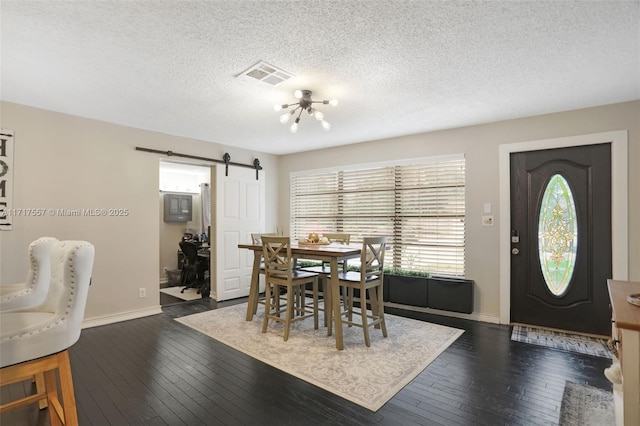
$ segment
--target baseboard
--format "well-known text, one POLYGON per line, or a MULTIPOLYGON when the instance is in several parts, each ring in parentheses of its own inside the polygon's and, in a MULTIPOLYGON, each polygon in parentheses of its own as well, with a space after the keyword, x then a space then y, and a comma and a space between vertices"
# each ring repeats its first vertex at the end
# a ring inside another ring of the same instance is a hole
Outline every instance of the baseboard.
POLYGON ((84 320, 82 324, 82 328, 88 328, 110 324, 144 317, 162 313, 161 306, 158 305, 153 307, 132 311, 98 317, 84 320))
MULTIPOLYGON (((162 313, 161 306, 160 305, 149 308, 94 318, 83 321, 82 328, 88 328, 135 319, 162 313)), ((452 317, 490 323, 499 324, 499 316, 488 315, 484 314, 464 314, 460 313, 443 311, 427 308, 404 305, 388 302, 383 303, 387 307, 419 312, 452 317)), ((210 298, 215 299, 213 292, 210 298)))
POLYGON ((491 323, 500 324, 500 317, 498 316, 483 314, 475 314, 477 313, 468 314, 453 312, 438 310, 429 308, 405 305, 389 302, 384 302, 384 306, 387 307, 401 309, 410 311, 426 313, 445 316, 491 323))

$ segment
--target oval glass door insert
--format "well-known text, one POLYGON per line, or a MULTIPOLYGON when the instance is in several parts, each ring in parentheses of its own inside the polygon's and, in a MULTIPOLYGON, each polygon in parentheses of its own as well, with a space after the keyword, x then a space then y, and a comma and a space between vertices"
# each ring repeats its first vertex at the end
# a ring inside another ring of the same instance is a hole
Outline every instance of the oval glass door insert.
POLYGON ((560 297, 564 295, 568 289, 575 266, 578 239, 577 226, 577 217, 573 194, 566 179, 559 174, 554 174, 545 189, 539 213, 538 241, 539 259, 545 282, 550 292, 554 295, 560 297))

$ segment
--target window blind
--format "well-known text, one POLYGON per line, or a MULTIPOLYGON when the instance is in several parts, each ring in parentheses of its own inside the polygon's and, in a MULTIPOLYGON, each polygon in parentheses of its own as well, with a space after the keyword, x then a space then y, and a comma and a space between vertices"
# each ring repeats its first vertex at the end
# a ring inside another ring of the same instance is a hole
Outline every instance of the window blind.
POLYGON ((305 238, 309 233, 343 232, 351 234, 351 242, 361 242, 365 236, 387 235, 388 239, 388 249, 384 262, 391 267, 442 274, 464 276, 465 236, 465 161, 463 155, 443 158, 428 159, 414 164, 391 164, 359 169, 309 172, 290 175, 290 187, 291 237, 297 239, 305 238))

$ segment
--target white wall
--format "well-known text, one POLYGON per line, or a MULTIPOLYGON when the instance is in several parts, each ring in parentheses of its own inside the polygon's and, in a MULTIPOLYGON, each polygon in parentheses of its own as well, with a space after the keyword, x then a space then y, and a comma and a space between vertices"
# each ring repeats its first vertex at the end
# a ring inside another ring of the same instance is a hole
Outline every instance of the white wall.
POLYGON ((287 155, 280 158, 279 181, 280 210, 278 223, 288 226, 289 210, 289 172, 310 168, 322 168, 353 164, 461 153, 465 155, 467 170, 466 203, 467 220, 466 225, 466 277, 476 281, 475 306, 472 317, 497 320, 500 312, 499 213, 499 146, 503 144, 628 129, 629 177, 629 280, 640 281, 640 167, 640 101, 612 105, 442 131, 401 137, 303 153, 287 155), (491 203, 495 226, 484 228, 481 224, 485 203, 491 203))
MULTIPOLYGON (((13 205, 17 208, 85 209, 94 208, 125 208, 130 211, 127 217, 64 217, 48 215, 43 217, 20 217, 15 219, 13 230, 0 232, 0 283, 24 282, 27 269, 27 249, 30 242, 45 235, 63 239, 87 240, 96 246, 96 256, 85 319, 97 323, 143 312, 152 312, 159 306, 158 277, 159 230, 158 173, 159 161, 166 156, 136 151, 136 146, 165 150, 218 159, 229 151, 232 161, 251 164, 256 156, 266 170, 277 169, 278 158, 274 156, 201 141, 183 138, 2 102, 0 127, 15 130, 14 195, 13 205), (147 288, 147 297, 142 299, 137 296, 140 287, 147 288)), ((275 229, 277 205, 269 205, 266 217, 267 229, 275 229)), ((277 182, 266 182, 268 198, 275 199, 277 182)))

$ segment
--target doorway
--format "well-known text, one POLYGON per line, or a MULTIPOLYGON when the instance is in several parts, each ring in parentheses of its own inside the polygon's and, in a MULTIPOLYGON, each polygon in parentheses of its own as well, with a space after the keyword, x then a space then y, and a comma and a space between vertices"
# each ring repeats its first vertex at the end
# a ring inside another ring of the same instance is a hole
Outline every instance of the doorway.
MULTIPOLYGON (((196 268, 184 268, 186 258, 180 246, 184 236, 190 235, 189 241, 197 245, 198 257, 200 261, 200 249, 207 251, 209 246, 205 240, 209 239, 209 225, 204 224, 211 216, 211 204, 210 197, 206 196, 203 191, 210 193, 212 169, 207 166, 160 160, 159 166, 159 204, 160 218, 159 239, 160 245, 159 250, 160 306, 201 298, 205 295, 200 292, 202 285, 194 285, 195 273, 185 274, 184 278, 192 285, 185 289, 182 273, 196 268)), ((206 273, 211 269, 209 258, 203 258, 201 267, 209 264, 206 273)), ((197 268, 202 275, 204 268, 197 268)))
POLYGON ((607 335, 610 331, 609 301, 606 280, 612 276, 611 240, 611 144, 594 145, 515 153, 511 153, 511 321, 519 323, 594 334, 607 335))
POLYGON ((611 143, 611 169, 612 187, 611 191, 612 237, 612 278, 619 280, 628 280, 628 136, 626 130, 608 132, 506 144, 499 145, 499 171, 500 217, 499 225, 500 241, 500 280, 500 314, 499 323, 504 324, 511 324, 511 224, 510 157, 512 153, 530 151, 607 143, 611 143))

